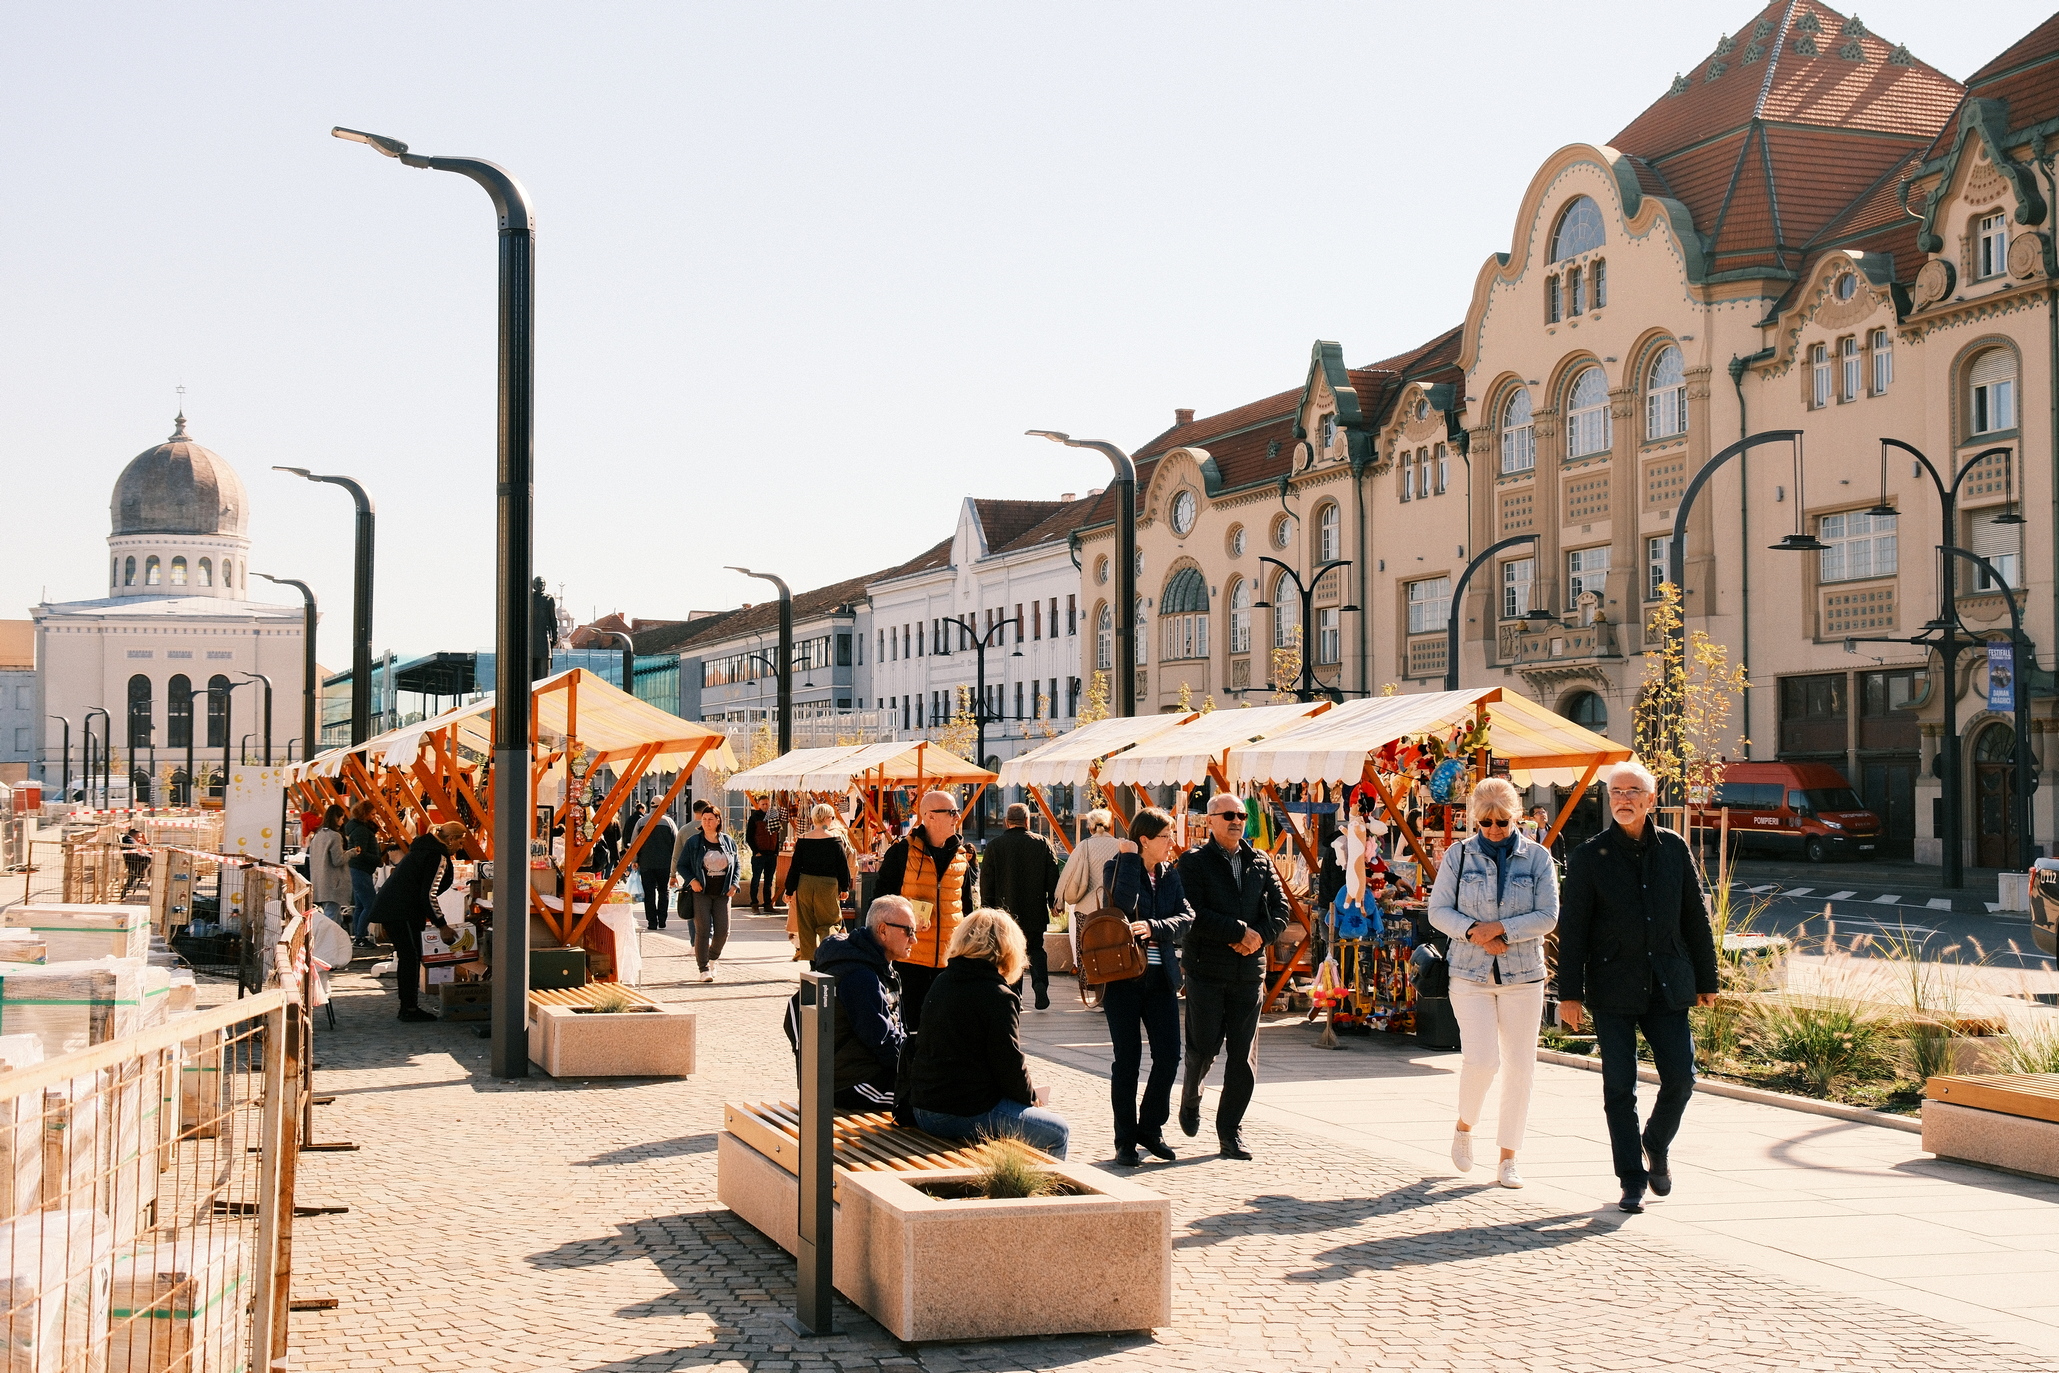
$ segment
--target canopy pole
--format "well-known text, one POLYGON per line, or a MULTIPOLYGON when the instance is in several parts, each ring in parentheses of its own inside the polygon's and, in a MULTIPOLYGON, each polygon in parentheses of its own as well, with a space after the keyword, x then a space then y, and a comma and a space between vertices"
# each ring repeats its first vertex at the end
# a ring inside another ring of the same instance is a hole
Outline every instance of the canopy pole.
POLYGON ((1566 822, 1592 782, 1602 762, 1602 755, 1592 755, 1579 784, 1573 789, 1542 843, 1547 851, 1556 840, 1566 822))
MULTIPOLYGON (((567 943, 575 942, 635 859, 635 844, 626 844, 622 856, 584 915, 572 929, 567 943)), ((653 817, 663 815, 676 800, 705 754, 719 741, 719 737, 702 740, 700 750, 676 773, 674 782, 656 807, 650 812, 653 817)), ((631 782, 638 781, 648 772, 648 760, 640 767, 633 763, 634 774, 626 779, 631 782)), ((664 880, 670 882, 669 870, 664 880)))

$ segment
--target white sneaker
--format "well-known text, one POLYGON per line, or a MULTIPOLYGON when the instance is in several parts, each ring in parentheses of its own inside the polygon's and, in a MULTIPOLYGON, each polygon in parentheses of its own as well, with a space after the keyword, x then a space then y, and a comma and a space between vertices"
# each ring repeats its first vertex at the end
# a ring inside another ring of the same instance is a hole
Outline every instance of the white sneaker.
POLYGON ((713 965, 702 970, 699 979, 700 983, 712 983, 716 981, 716 977, 713 965))
POLYGON ((1470 1172, 1474 1165, 1472 1150, 1472 1134, 1468 1131, 1454 1130, 1451 1148, 1451 1160, 1456 1170, 1461 1173, 1470 1172))
POLYGON ((1525 1186, 1525 1181, 1517 1170, 1515 1159, 1505 1159, 1500 1161, 1498 1173, 1498 1185, 1504 1188, 1519 1189, 1525 1186))

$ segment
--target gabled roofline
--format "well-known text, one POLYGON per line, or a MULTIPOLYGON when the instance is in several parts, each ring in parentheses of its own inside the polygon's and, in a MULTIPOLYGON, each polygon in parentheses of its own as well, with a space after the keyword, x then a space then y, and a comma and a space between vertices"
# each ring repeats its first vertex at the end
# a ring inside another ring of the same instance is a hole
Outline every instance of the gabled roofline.
MULTIPOLYGON (((2029 172, 2011 159, 2005 150, 2010 141, 2005 101, 1969 96, 1962 102, 1958 130, 1949 153, 1920 167, 1910 179, 1910 187, 1919 179, 1935 174, 1939 177, 1924 198, 1922 209, 1910 211, 1922 219, 1917 245, 1928 254, 1944 250, 1944 240, 1936 231, 1936 218, 1952 186, 1968 140, 1977 134, 1987 151, 1992 164, 2009 181, 2016 197, 2015 220, 2024 225, 2042 224, 2047 216, 2047 205, 2029 172)), ((1903 203, 1909 205, 1905 189, 1903 203)))

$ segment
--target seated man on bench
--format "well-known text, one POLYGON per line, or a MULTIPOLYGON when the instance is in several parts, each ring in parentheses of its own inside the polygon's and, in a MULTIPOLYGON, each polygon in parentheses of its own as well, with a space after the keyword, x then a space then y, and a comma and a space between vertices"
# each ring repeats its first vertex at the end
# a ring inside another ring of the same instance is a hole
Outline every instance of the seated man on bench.
MULTIPOLYGON (((836 977, 834 1076, 834 1106, 841 1111, 890 1111, 894 1103, 894 1087, 906 1038, 900 1011, 901 983, 894 964, 912 953, 915 935, 915 912, 908 899, 890 894, 873 900, 860 929, 823 939, 812 962, 816 971, 836 977)), ((790 1010, 789 1038, 798 1044, 798 1009, 790 1010)))

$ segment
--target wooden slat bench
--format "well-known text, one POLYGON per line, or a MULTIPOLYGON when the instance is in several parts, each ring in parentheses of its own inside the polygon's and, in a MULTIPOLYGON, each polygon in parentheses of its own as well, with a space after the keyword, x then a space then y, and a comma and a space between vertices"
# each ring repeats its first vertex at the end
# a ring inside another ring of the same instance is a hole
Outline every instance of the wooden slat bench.
MULTIPOLYGON (((976 1166, 976 1147, 945 1141, 920 1130, 898 1126, 887 1112, 837 1114, 833 1122, 834 1169, 845 1171, 925 1172, 976 1166)), ((798 1175, 800 1117, 798 1106, 784 1102, 726 1103, 724 1128, 753 1149, 791 1173, 798 1175)), ((1031 1150, 1039 1162, 1054 1163, 1058 1160, 1041 1151, 1031 1150)))
POLYGON ((613 997, 626 999, 633 1003, 654 1005, 658 1004, 654 999, 634 988, 615 982, 603 983, 590 983, 581 987, 538 990, 531 990, 528 994, 530 1004, 569 1007, 593 1006, 604 988, 613 997))
POLYGON ((2059 1177, 2059 1074, 1936 1075, 1927 1081, 1923 1114, 1923 1147, 1932 1154, 2043 1177, 2059 1177))

